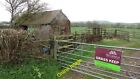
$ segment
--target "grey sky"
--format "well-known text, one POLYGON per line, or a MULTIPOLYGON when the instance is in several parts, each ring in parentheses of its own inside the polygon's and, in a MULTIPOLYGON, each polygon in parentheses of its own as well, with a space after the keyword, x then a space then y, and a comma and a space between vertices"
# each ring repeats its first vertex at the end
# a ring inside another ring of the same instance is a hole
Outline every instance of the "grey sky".
MULTIPOLYGON (((115 22, 140 22, 140 9, 139 11, 140 5, 140 0, 42 0, 42 2, 46 2, 48 3, 50 8, 53 9, 62 9, 62 10, 68 17, 71 21, 86 21, 101 20, 105 20, 115 22)), ((5 10, 4 5, 3 7, 0 3, 0 21, 8 21, 10 20, 10 16, 8 12, 5 10)), ((5 0, 1 0, 0 2, 2 2, 5 0)))

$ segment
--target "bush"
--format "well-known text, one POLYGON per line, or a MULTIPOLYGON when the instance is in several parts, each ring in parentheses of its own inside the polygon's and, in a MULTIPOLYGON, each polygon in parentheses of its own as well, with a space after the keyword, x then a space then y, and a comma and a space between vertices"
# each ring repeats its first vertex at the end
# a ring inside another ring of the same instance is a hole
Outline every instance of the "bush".
POLYGON ((4 29, 0 30, 0 63, 16 61, 20 58, 18 54, 21 52, 24 47, 24 44, 28 41, 26 39, 28 36, 29 35, 25 32, 19 31, 12 29, 4 29))

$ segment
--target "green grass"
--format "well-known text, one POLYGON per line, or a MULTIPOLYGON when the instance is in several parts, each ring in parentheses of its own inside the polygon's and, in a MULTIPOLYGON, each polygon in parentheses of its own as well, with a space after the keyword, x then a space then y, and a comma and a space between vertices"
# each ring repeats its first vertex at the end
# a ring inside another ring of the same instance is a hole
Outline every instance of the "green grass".
MULTIPOLYGON (((140 39, 131 38, 131 40, 129 41, 122 40, 116 39, 105 39, 101 41, 95 43, 98 44, 105 45, 114 46, 129 47, 140 48, 140 41, 139 43, 140 39)), ((95 47, 93 46, 82 46, 84 47, 80 46, 80 49, 88 50, 89 51, 94 51, 92 53, 88 52, 76 51, 74 51, 74 54, 81 55, 81 56, 94 57, 95 51, 95 47)), ((73 34, 76 30, 78 33, 82 33, 86 31, 86 27, 72 27, 72 32, 73 34)), ((117 29, 127 31, 131 33, 136 32, 140 34, 140 33, 139 29, 123 29, 117 28, 117 29)), ((71 55, 67 55, 68 57, 72 57, 72 58, 85 60, 85 61, 89 59, 84 58, 71 55)), ((86 75, 85 76, 84 74, 83 79, 97 79, 92 77, 86 75)), ((131 55, 133 51, 129 52, 131 51, 124 51, 125 53, 123 54, 127 55, 131 55)), ((116 28, 109 28, 109 30, 113 30, 111 29, 115 30, 116 28)), ((68 59, 64 59, 68 61, 75 62, 73 61, 68 59)), ((71 75, 73 73, 68 73, 68 75, 71 75)), ((105 74, 107 73, 102 73, 105 74)), ((68 77, 70 76, 68 76, 66 76, 68 77)))
MULTIPOLYGON (((112 39, 105 39, 99 42, 96 43, 99 44, 108 45, 115 46, 119 46, 134 47, 139 47, 140 46, 139 39, 133 39, 133 40, 129 42, 124 40, 112 39)), ((79 49, 85 49, 83 50, 94 51, 92 52, 87 52, 79 51, 75 51, 72 53, 83 56, 92 57, 94 58, 95 51, 95 47, 93 46, 79 46, 79 49)), ((70 55, 65 55, 63 56, 73 58, 79 60, 77 59, 81 59, 85 61, 89 60, 86 58, 70 55)), ((92 77, 86 75, 85 76, 84 74, 83 79, 97 79, 92 77)), ((72 73, 68 72, 63 76, 67 75, 65 76, 67 77, 71 77, 68 75, 72 75, 72 73)), ((72 60, 65 58, 64 59, 64 60, 69 61, 74 63, 75 61, 76 60, 72 60)), ((125 50, 125 53, 128 53, 128 51, 126 52, 125 50)), ((65 62, 65 63, 70 64, 70 63, 65 62)), ((131 54, 126 54, 129 55, 131 54)), ((107 73, 102 73, 105 74, 107 73)))
POLYGON ((137 48, 140 48, 140 41, 139 43, 140 39, 132 39, 129 41, 122 40, 116 39, 105 39, 99 42, 96 43, 99 44, 112 46, 116 46, 127 47, 137 48))
MULTIPOLYGON (((129 42, 124 40, 112 39, 105 39, 99 42, 96 43, 99 44, 113 46, 120 46, 125 47, 123 46, 128 47, 136 47, 140 48, 140 44, 139 39, 133 39, 133 40, 129 42)), ((83 56, 92 57, 94 58, 95 51, 95 47, 93 46, 82 46, 84 47, 80 46, 80 49, 88 50, 89 51, 94 51, 92 53, 88 52, 76 51, 74 51, 74 55, 75 54, 83 56)), ((81 59, 86 61, 90 60, 82 57, 79 57, 70 55, 67 57, 69 57, 77 59, 81 59)), ((130 55, 129 56, 135 51, 124 51, 125 56, 126 55, 130 55)), ((97 79, 89 76, 85 75, 84 74, 83 79, 97 79)), ((75 62, 70 60, 65 59, 65 60, 73 62, 75 62)), ((102 74, 110 75, 111 74, 103 73, 102 74)))
POLYGON ((129 43, 128 41, 116 39, 105 39, 99 42, 96 43, 99 44, 106 45, 115 46, 122 46, 129 43))
POLYGON ((54 60, 48 61, 50 60, 41 60, 37 59, 33 59, 31 60, 27 60, 22 63, 18 64, 0 64, 0 79, 57 79, 56 75, 58 70, 58 66, 54 60))
MULTIPOLYGON (((107 28, 107 30, 116 30, 114 29, 119 30, 126 31, 132 33, 134 33, 135 32, 139 34, 140 33, 140 29, 137 29, 133 28, 135 29, 123 28, 107 28)), ((72 33, 77 32, 79 33, 84 32, 87 30, 87 27, 71 27, 71 29, 72 33)))
MULTIPOLYGON (((57 70, 60 68, 59 67, 56 61, 52 60, 42 60, 36 59, 32 59, 30 60, 25 60, 24 62, 17 64, 0 64, 0 79, 59 79, 56 76, 56 74, 61 70, 57 70)), ((120 46, 131 47, 140 48, 140 39, 131 39, 131 41, 130 42, 122 40, 114 39, 105 39, 99 42, 96 43, 98 44, 107 45, 116 46, 120 46)), ((94 56, 95 51, 95 47, 93 46, 81 46, 79 47, 85 50, 92 51, 94 52, 92 53, 88 52, 76 51, 73 53, 76 54, 84 56, 90 57, 94 56)), ((81 33, 86 31, 86 27, 72 27, 72 33, 76 32, 81 33)), ((86 61, 88 59, 84 58, 78 57, 70 55, 67 57, 71 57, 77 59, 82 59, 86 61)), ((139 29, 124 29, 126 30, 130 32, 131 32, 135 31, 140 33, 139 29)), ((84 75, 84 79, 94 79, 93 77, 85 76, 84 75)), ((69 61, 75 62, 76 61, 68 60, 69 61)), ((29 31, 33 31, 32 29, 29 31)))
POLYGON ((29 32, 31 33, 35 31, 35 29, 33 28, 29 28, 28 31, 29 32))
MULTIPOLYGON (((131 38, 131 40, 129 41, 122 40, 116 39, 105 39, 101 41, 97 42, 96 43, 96 44, 107 45, 112 46, 116 46, 127 47, 140 48, 140 41, 139 43, 140 39, 131 38)), ((83 46, 84 47, 82 48, 82 46, 79 48, 81 48, 85 50, 92 51, 93 51, 93 53, 78 51, 74 51, 74 54, 81 55, 81 56, 94 57, 95 50, 94 46, 83 46)), ((69 55, 69 57, 73 57, 71 58, 86 60, 84 61, 88 60, 88 59, 80 57, 69 55)), ((135 52, 133 51, 127 51, 125 50, 123 54, 126 55, 131 56, 132 52, 135 52)), ((84 74, 83 79, 93 79, 95 78, 85 75, 84 74)), ((81 33, 80 29, 79 27, 79 30, 77 26, 77 28, 81 33)), ((70 61, 72 60, 67 60, 70 61)), ((105 74, 107 73, 102 73, 105 74)), ((82 29, 84 29, 83 27, 82 29)), ((74 62, 73 60, 72 62, 74 62)))
POLYGON ((86 32, 86 29, 88 28, 84 27, 71 27, 71 32, 73 33, 78 32, 76 33, 81 33, 86 32))
POLYGON ((131 33, 135 32, 139 33, 140 31, 140 29, 134 29, 136 28, 131 29, 127 28, 107 28, 107 30, 116 30, 114 29, 120 30, 127 31, 131 33))
MULTIPOLYGON (((114 32, 115 29, 119 30, 126 31, 132 34, 136 34, 135 38, 136 37, 138 37, 140 40, 140 29, 137 29, 133 28, 135 29, 123 28, 108 28, 106 29, 111 31, 112 29, 114 32)), ((71 27, 71 29, 72 33, 78 32, 76 33, 82 33, 87 31, 87 27, 71 27)))

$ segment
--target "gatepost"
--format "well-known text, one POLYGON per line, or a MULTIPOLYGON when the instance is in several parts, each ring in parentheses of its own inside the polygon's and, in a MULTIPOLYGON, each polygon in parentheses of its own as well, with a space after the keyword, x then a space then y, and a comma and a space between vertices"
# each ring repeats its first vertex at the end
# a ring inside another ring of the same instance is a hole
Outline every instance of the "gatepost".
POLYGON ((50 38, 50 49, 51 57, 55 59, 57 59, 57 40, 56 42, 55 38, 50 38))

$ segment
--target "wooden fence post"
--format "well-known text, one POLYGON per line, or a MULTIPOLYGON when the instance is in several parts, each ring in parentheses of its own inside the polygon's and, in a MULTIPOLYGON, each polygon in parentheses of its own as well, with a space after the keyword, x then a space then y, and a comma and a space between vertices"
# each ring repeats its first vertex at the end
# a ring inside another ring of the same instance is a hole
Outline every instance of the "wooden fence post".
POLYGON ((57 59, 57 41, 53 38, 54 39, 50 39, 50 49, 51 57, 55 59, 57 59))
POLYGON ((114 33, 114 37, 117 37, 118 33, 118 30, 115 29, 114 33))
POLYGON ((54 59, 57 59, 57 53, 58 43, 55 39, 54 42, 54 57, 53 55, 54 59))
POLYGON ((107 37, 107 33, 105 28, 103 34, 103 38, 106 38, 107 37))

